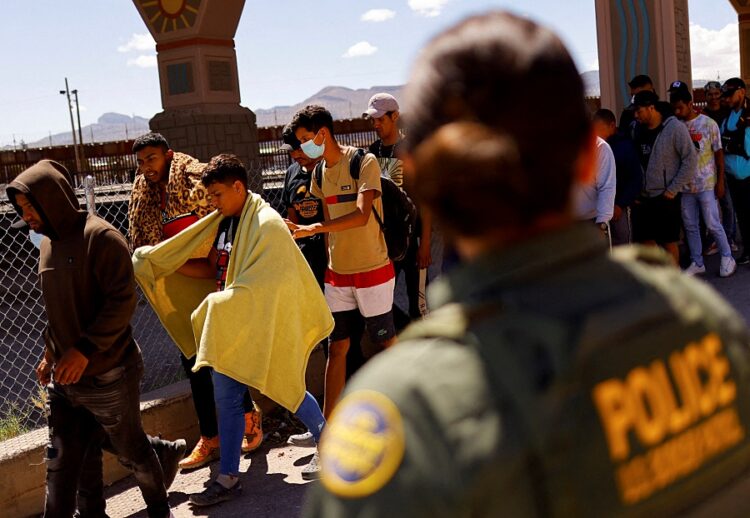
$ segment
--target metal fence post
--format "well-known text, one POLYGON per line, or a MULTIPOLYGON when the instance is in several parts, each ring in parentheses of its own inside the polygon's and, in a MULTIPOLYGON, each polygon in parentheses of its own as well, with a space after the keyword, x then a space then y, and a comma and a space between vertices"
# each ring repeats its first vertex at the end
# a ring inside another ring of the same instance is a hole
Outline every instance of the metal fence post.
POLYGON ((92 175, 86 175, 84 182, 84 189, 87 211, 92 215, 96 215, 96 205, 95 188, 96 184, 95 179, 92 175))

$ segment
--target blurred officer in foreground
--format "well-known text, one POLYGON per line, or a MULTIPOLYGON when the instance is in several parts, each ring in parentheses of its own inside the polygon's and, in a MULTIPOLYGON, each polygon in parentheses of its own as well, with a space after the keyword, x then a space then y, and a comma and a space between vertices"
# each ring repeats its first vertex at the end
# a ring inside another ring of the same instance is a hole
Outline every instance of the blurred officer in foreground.
MULTIPOLYGON (((571 58, 556 35, 528 20, 504 13, 492 13, 466 20, 434 39, 422 53, 406 91, 411 117, 407 120, 405 172, 421 201, 453 237, 464 263, 431 289, 431 304, 439 308, 403 333, 400 344, 373 359, 353 379, 330 420, 321 442, 322 486, 311 488, 305 511, 307 516, 335 517, 376 516, 663 516, 694 509, 700 501, 722 506, 728 484, 750 465, 750 392, 749 336, 739 316, 707 286, 679 273, 662 250, 622 247, 610 255, 590 225, 574 225, 569 211, 571 185, 591 178, 595 161, 595 140, 584 103, 582 82, 571 58), (559 101, 553 111, 538 100, 547 97, 551 84, 559 101), (541 127, 566 128, 551 138, 540 138, 541 127)), ((750 513, 746 497, 727 506, 733 516, 750 513)))

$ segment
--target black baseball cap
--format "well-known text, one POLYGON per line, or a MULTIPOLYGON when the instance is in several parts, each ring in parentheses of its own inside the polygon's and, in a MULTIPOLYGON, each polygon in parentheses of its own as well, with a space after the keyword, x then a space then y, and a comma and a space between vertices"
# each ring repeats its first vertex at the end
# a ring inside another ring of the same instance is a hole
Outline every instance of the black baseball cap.
POLYGON ((692 100, 692 94, 689 88, 687 83, 678 80, 671 83, 671 84, 668 90, 670 97, 670 102, 673 103, 677 101, 682 101, 687 103, 692 100))
POLYGON ((300 149, 301 143, 297 138, 290 124, 287 124, 282 131, 282 139, 284 143, 281 145, 279 149, 285 151, 289 151, 296 150, 300 149))
POLYGON ((642 107, 656 105, 659 100, 658 95, 654 92, 649 90, 645 90, 638 93, 634 95, 633 102, 634 106, 638 107, 642 107))
POLYGON ((721 89, 721 97, 728 97, 734 94, 739 88, 746 89, 746 84, 741 78, 737 77, 733 77, 726 80, 721 89))

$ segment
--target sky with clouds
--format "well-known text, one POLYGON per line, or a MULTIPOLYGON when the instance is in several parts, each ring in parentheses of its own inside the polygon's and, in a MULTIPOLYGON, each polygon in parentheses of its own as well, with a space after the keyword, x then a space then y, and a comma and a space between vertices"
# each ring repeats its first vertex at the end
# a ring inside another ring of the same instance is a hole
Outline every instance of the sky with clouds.
MULTIPOLYGON (((327 85, 361 88, 405 83, 411 64, 429 37, 468 15, 498 7, 510 9, 552 27, 561 35, 582 71, 598 68, 597 59, 594 0, 334 0, 269 2, 265 0, 247 0, 235 39, 243 105, 254 109, 298 103, 327 85)), ((154 43, 130 0, 3 0, 0 48, 5 49, 0 84, 0 146, 15 140, 32 141, 70 128, 65 98, 58 93, 68 76, 71 87, 79 89, 82 125, 90 124, 107 111, 150 117, 161 109, 154 43)), ((737 17, 728 0, 689 0, 691 23, 691 47, 694 78, 726 78, 739 73, 737 17)))

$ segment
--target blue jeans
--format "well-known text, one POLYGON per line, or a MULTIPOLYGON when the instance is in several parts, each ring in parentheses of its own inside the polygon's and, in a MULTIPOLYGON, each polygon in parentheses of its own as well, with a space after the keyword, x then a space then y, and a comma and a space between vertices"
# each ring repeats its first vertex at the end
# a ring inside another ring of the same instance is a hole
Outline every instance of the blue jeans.
POLYGON ((702 216, 707 228, 716 241, 721 257, 731 257, 731 250, 719 216, 719 207, 713 189, 698 193, 683 193, 681 204, 682 216, 689 248, 691 259, 697 266, 703 266, 702 244, 700 236, 700 216, 702 216))
POLYGON ((722 223, 728 240, 730 244, 735 242, 736 238, 736 229, 737 227, 732 199, 728 187, 726 187, 724 197, 719 200, 722 217, 722 223))
MULTIPOLYGON (((220 474, 231 475, 238 475, 241 449, 245 426, 243 400, 247 391, 247 386, 236 380, 213 370, 214 394, 218 416, 220 451, 220 474)), ((295 414, 303 423, 313 435, 316 442, 318 441, 325 424, 325 420, 318 404, 314 397, 306 391, 304 400, 295 414)))

